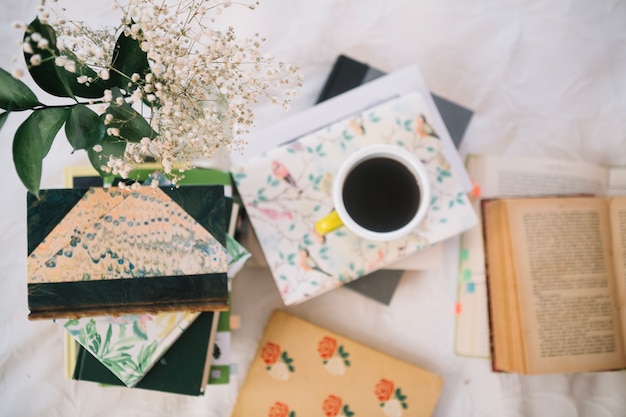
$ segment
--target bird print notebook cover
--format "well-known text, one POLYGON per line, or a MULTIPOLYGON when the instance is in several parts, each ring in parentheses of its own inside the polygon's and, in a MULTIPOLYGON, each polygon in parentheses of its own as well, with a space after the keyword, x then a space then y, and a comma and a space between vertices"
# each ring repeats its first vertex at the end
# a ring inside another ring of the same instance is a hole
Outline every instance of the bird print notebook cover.
POLYGON ((477 219, 467 197, 442 151, 442 143, 437 133, 428 122, 435 109, 428 105, 419 91, 392 99, 259 155, 231 168, 234 180, 284 303, 288 305, 298 303, 333 289, 403 258, 410 254, 462 232, 476 225, 477 219), (414 232, 403 238, 388 242, 374 242, 357 236, 344 227, 321 237, 314 232, 314 223, 333 210, 331 191, 333 177, 346 157, 361 147, 379 143, 391 143, 404 147, 419 157, 424 164, 431 178, 432 198, 427 216, 414 232))
POLYGON ((354 341, 294 316, 277 310, 271 316, 240 391, 231 417, 265 416, 272 417, 336 416, 355 417, 424 417, 431 416, 436 406, 443 384, 443 378, 435 374, 354 341))

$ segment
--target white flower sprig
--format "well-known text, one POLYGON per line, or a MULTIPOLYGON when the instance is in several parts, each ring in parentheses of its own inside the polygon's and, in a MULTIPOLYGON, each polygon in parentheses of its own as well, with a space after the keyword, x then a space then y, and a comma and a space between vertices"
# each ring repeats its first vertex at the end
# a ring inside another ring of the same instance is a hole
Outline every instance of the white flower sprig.
MULTIPOLYGON (((94 166, 102 172, 127 177, 132 168, 151 158, 162 164, 165 173, 171 174, 175 164, 190 168, 197 159, 210 158, 220 147, 231 151, 244 145, 242 138, 254 124, 254 105, 263 97, 288 109, 293 98, 297 96, 302 80, 298 67, 284 63, 260 51, 265 41, 258 33, 250 38, 239 38, 231 26, 222 31, 212 27, 217 15, 233 2, 214 0, 130 0, 124 3, 116 2, 115 7, 121 14, 120 24, 116 27, 94 30, 83 22, 66 20, 58 1, 52 1, 40 10, 39 22, 54 29, 57 45, 49 45, 51 37, 32 31, 26 34, 23 46, 29 72, 53 58, 55 66, 76 77, 68 88, 89 90, 98 85, 102 96, 83 103, 100 115, 104 125, 102 141, 91 143, 85 149, 100 156, 94 166), (106 152, 110 143, 125 145, 114 152, 106 152), (145 128, 134 119, 139 115, 146 121, 145 128), (143 136, 136 137, 137 130, 143 132, 143 136), (136 53, 128 53, 134 47, 136 53)), ((257 3, 244 5, 253 9, 257 3)))

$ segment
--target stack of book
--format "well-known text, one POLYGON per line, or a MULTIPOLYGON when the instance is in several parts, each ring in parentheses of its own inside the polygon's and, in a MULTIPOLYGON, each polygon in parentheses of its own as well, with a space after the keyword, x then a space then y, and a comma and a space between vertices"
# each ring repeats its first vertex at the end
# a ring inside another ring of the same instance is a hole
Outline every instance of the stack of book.
POLYGON ((233 238, 239 205, 232 197, 229 172, 210 169, 187 170, 179 187, 167 186, 152 166, 148 165, 133 172, 130 177, 141 183, 160 181, 161 187, 144 186, 125 190, 109 186, 90 168, 67 168, 65 190, 43 190, 40 198, 29 197, 28 206, 29 278, 28 291, 30 319, 52 319, 66 330, 66 375, 72 379, 189 395, 203 395, 207 384, 229 383, 230 315, 229 309, 230 281, 251 255, 233 238))
POLYGON ((254 132, 245 153, 234 158, 231 173, 264 256, 286 305, 297 304, 378 271, 475 226, 477 219, 466 194, 471 188, 461 159, 432 96, 415 67, 373 80, 358 88, 335 97, 276 125, 254 132), (345 157, 361 147, 388 142, 406 149, 421 159, 431 179, 433 198, 426 218, 418 228, 407 237, 384 243, 368 241, 343 228, 323 237, 316 235, 313 225, 334 207, 330 190, 334 176, 345 157), (306 266, 315 263, 314 271, 306 266))

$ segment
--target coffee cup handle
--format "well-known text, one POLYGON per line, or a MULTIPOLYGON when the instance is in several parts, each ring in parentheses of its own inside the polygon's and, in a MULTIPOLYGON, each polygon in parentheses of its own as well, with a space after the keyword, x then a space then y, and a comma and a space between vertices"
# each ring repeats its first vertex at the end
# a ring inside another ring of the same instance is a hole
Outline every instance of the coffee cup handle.
POLYGON ((315 223, 315 231, 320 235, 325 235, 343 226, 343 223, 338 214, 336 210, 333 211, 315 223))

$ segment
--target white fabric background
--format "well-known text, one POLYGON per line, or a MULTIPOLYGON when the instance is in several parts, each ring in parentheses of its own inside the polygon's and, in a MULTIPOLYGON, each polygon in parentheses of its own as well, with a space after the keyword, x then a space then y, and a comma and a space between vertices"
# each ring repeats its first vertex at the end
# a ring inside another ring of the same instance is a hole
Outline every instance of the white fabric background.
MULTIPOLYGON (((417 0, 264 0, 256 11, 232 10, 223 17, 242 32, 259 32, 268 38, 267 48, 274 54, 300 66, 306 79, 301 98, 291 106, 293 112, 312 106, 337 54, 344 53, 388 72, 417 63, 432 91, 476 110, 465 139, 463 152, 484 152, 559 157, 610 165, 626 165, 626 2, 617 0, 573 1, 417 0)), ((435 416, 626 416, 626 372, 526 377, 491 373, 488 360, 456 357, 453 349, 458 239, 451 239, 445 246, 445 263, 439 271, 406 275, 389 308, 342 288, 286 310, 446 377, 446 381, 435 416)), ((49 322, 28 322, 26 299, 26 234, 25 191, 16 176, 11 157, 12 134, 20 119, 12 116, 0 133, 0 169, 3 177, 0 235, 0 416, 228 416, 271 310, 283 306, 268 271, 249 268, 235 278, 233 312, 241 316, 242 328, 233 334, 233 358, 240 370, 229 386, 210 387, 205 397, 193 398, 146 391, 109 388, 66 380, 62 373, 62 329, 49 322)), ((38 0, 3 0, 0 15, 0 66, 12 70, 20 56, 15 42, 21 35, 9 25, 14 20, 29 21, 34 15, 38 0)), ((87 163, 83 154, 70 155, 71 149, 64 140, 57 141, 44 163, 43 188, 63 186, 63 166, 87 163)), ((77 16, 96 23, 110 16, 108 1, 73 1, 77 16)), ((263 105, 258 109, 259 126, 287 116, 280 108, 263 105)))

